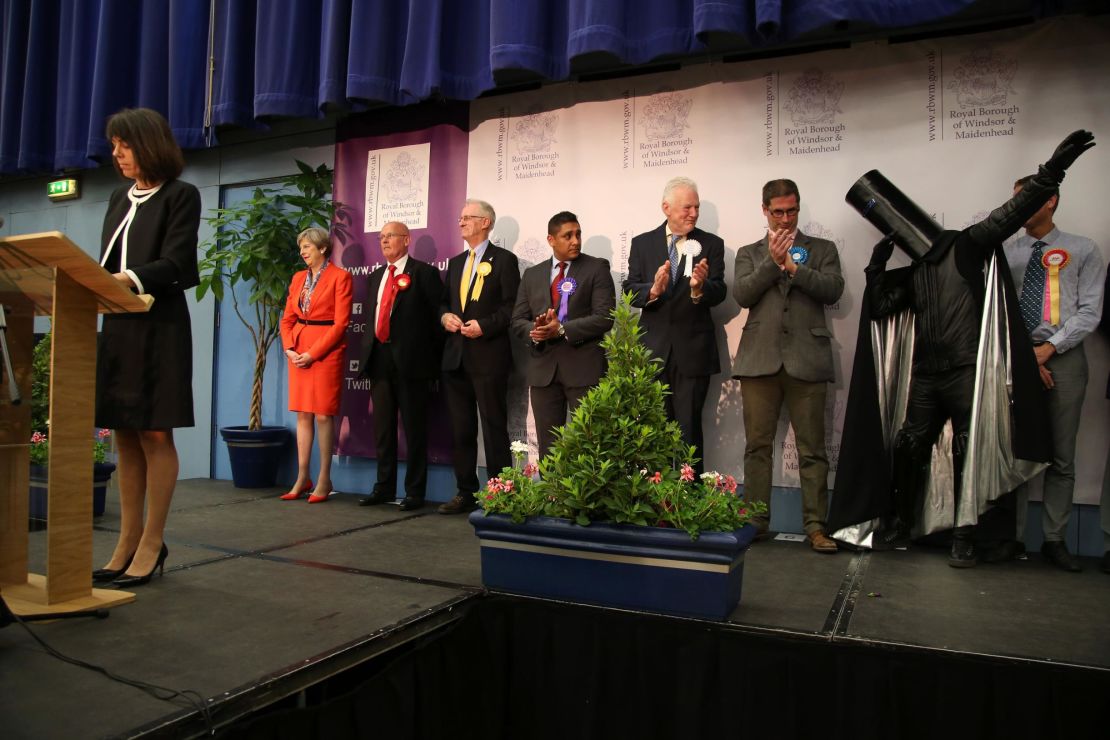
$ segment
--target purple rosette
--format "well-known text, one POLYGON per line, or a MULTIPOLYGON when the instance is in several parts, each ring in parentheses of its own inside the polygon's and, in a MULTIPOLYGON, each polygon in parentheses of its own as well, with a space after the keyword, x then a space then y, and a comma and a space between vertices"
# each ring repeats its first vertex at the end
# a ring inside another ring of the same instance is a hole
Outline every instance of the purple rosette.
POLYGON ((557 317, 560 323, 564 323, 567 317, 569 297, 577 290, 577 282, 572 277, 567 277, 559 284, 558 289, 560 296, 560 303, 557 317))

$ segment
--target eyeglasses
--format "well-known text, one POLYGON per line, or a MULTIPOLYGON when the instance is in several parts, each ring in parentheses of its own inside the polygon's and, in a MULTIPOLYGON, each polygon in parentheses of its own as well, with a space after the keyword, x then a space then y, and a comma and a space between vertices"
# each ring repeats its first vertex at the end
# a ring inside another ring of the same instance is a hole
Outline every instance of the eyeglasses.
POLYGON ((785 217, 792 217, 798 214, 800 210, 797 206, 789 209, 776 209, 767 211, 773 216, 778 219, 781 219, 785 217))
POLYGON ((489 218, 484 216, 478 215, 462 215, 459 217, 459 221, 473 220, 478 219, 487 219, 489 218))
POLYGON ((384 242, 384 241, 395 238, 403 238, 408 236, 407 234, 399 233, 384 233, 380 235, 380 240, 384 242))

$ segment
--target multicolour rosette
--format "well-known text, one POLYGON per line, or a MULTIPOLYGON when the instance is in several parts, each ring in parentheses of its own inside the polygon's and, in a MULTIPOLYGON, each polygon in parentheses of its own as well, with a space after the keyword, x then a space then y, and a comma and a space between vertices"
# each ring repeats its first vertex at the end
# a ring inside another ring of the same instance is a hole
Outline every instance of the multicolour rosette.
POLYGON ((558 291, 560 295, 560 302, 557 317, 560 323, 565 323, 567 316, 569 299, 577 290, 577 282, 571 277, 566 277, 558 286, 558 291))
POLYGON ((1055 326, 1060 324, 1060 294, 1059 273, 1070 261, 1070 255, 1065 249, 1055 248, 1045 252, 1042 257, 1042 264, 1046 270, 1045 293, 1043 303, 1043 319, 1055 326))
POLYGON ((692 272, 696 257, 702 253, 702 245, 697 240, 687 239, 682 243, 682 255, 686 257, 685 264, 685 269, 684 273, 685 277, 692 277, 692 272))
POLYGON ((797 265, 803 265, 809 260, 809 253, 807 249, 798 245, 793 245, 787 250, 793 262, 797 265))
POLYGON ((484 280, 492 271, 491 261, 481 261, 476 269, 477 277, 474 284, 471 295, 471 300, 479 300, 484 284, 484 280))
POLYGON ((406 291, 411 286, 412 280, 408 274, 403 273, 395 277, 395 285, 398 292, 406 291))

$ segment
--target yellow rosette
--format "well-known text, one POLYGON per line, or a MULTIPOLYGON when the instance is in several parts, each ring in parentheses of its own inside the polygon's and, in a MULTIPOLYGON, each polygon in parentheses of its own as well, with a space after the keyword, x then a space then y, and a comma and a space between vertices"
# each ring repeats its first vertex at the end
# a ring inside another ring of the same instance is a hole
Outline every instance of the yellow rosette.
POLYGON ((1063 249, 1057 248, 1045 252, 1042 258, 1042 264, 1045 268, 1047 273, 1046 288, 1046 295, 1043 303, 1044 307, 1044 318, 1055 326, 1060 324, 1060 294, 1059 273, 1070 261, 1070 254, 1063 249))
POLYGON ((471 293, 470 300, 474 301, 479 299, 484 285, 485 277, 491 273, 492 269, 490 262, 482 261, 477 268, 477 276, 471 293))

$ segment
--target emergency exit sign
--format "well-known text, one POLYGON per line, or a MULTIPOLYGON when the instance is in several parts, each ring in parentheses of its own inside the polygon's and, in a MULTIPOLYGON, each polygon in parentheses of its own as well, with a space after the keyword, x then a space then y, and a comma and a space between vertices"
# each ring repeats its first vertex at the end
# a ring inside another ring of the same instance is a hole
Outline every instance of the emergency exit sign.
POLYGON ((79 193, 78 184, 76 179, 63 179, 54 181, 48 183, 48 198, 53 201, 67 200, 79 197, 79 193))

